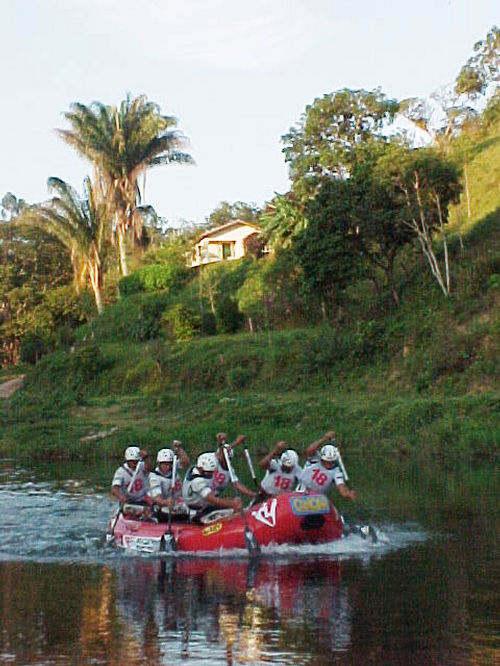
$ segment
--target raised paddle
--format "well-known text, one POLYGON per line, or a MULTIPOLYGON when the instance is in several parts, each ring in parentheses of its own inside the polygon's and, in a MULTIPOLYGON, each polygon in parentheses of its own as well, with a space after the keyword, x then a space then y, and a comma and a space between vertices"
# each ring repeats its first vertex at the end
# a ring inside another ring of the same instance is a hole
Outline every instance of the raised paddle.
POLYGON ((175 500, 175 490, 177 466, 177 456, 175 453, 172 464, 171 483, 169 489, 169 494, 171 501, 171 505, 168 511, 168 524, 167 533, 163 535, 160 545, 162 552, 172 552, 176 550, 176 544, 174 535, 172 533, 172 513, 175 500))
POLYGON ((260 484, 257 479, 256 476, 252 460, 249 452, 247 446, 245 446, 244 449, 244 453, 250 472, 251 476, 253 480, 254 484, 259 491, 260 489, 260 484))
MULTIPOLYGON (((253 533, 249 528, 244 509, 242 506, 241 513, 245 525, 244 534, 245 544, 250 555, 255 556, 260 554, 260 546, 253 533)), ((224 445, 223 450, 224 456, 236 497, 238 497, 241 501, 241 496, 236 486, 237 480, 234 470, 231 464, 227 447, 224 445)))

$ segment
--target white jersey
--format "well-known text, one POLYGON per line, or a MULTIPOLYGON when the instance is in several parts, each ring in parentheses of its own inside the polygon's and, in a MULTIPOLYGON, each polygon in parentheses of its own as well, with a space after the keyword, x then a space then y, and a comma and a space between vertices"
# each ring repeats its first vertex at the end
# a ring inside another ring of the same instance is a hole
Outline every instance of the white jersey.
POLYGON ((305 464, 299 481, 309 490, 321 493, 326 495, 334 483, 337 487, 338 486, 346 483, 340 467, 336 466, 331 469, 326 469, 318 458, 312 458, 305 464))
POLYGON ((295 487, 302 473, 302 469, 299 465, 295 465, 290 471, 284 472, 278 460, 272 459, 267 467, 265 475, 260 484, 263 491, 269 495, 280 495, 286 492, 292 491, 295 487))
POLYGON ((148 475, 144 470, 142 463, 136 475, 134 470, 129 467, 127 463, 125 463, 116 470, 112 482, 112 486, 118 486, 121 493, 128 496, 132 501, 142 501, 145 497, 148 490, 148 475), (135 473, 135 478, 131 488, 129 490, 129 486, 134 476, 135 473))
MULTIPOLYGON (((231 480, 229 470, 223 468, 219 460, 217 458, 217 468, 214 473, 212 479, 212 488, 215 494, 218 495, 228 486, 231 480)), ((234 480, 238 481, 237 476, 234 480)))
POLYGON ((206 499, 209 494, 213 492, 212 483, 212 478, 206 478, 201 476, 197 468, 193 466, 187 473, 183 483, 182 490, 183 499, 190 508, 195 509, 200 509, 204 508, 210 504, 206 499))
MULTIPOLYGON (((172 474, 168 475, 165 475, 160 472, 159 468, 157 468, 149 474, 149 490, 148 495, 154 500, 159 497, 167 500, 170 496, 172 481, 172 474)), ((175 485, 173 495, 176 500, 180 498, 182 494, 182 482, 178 476, 175 482, 175 485)))

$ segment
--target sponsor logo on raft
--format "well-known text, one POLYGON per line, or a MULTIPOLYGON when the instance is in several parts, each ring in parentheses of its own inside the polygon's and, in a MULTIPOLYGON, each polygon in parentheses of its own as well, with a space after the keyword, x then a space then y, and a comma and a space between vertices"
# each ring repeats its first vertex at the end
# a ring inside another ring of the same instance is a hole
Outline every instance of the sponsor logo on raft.
POLYGON ((298 516, 302 516, 320 514, 328 514, 330 511, 329 503, 326 497, 322 495, 315 495, 311 496, 290 498, 290 504, 294 515, 298 516))
POLYGON ((209 536, 218 532, 222 529, 222 524, 221 522, 210 525, 202 530, 202 535, 205 536, 209 536))
POLYGON ((255 519, 272 528, 274 528, 276 524, 276 514, 277 500, 275 499, 270 500, 272 501, 264 503, 257 511, 252 511, 252 515, 255 519))

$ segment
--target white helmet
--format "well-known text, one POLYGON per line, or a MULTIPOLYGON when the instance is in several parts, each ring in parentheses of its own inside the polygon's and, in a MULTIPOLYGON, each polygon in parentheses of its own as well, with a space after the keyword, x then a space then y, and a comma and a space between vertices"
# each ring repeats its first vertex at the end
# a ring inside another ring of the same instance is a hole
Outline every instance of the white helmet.
POLYGON ((170 449, 168 448, 164 448, 159 451, 157 455, 157 463, 172 463, 174 459, 174 452, 170 449))
POLYGON ((296 452, 292 449, 288 449, 283 452, 280 457, 280 464, 282 467, 293 468, 298 462, 298 456, 296 452))
POLYGON ((140 451, 139 447, 135 446, 129 446, 125 451, 124 457, 126 461, 139 461, 140 459, 140 451))
POLYGON ((328 445, 323 446, 320 452, 320 460, 327 462, 336 462, 339 458, 339 453, 338 448, 330 444, 326 444, 328 445))
POLYGON ((198 457, 196 466, 202 471, 207 472, 213 472, 218 468, 217 459, 215 453, 211 452, 206 452, 199 455, 198 457))

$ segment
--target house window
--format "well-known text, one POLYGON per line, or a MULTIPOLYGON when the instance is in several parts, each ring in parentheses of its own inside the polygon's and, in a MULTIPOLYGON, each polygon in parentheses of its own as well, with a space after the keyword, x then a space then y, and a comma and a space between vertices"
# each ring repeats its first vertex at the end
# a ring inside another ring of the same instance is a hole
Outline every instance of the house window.
POLYGON ((221 247, 222 259, 228 259, 234 256, 233 250, 234 246, 234 242, 221 242, 221 247))

